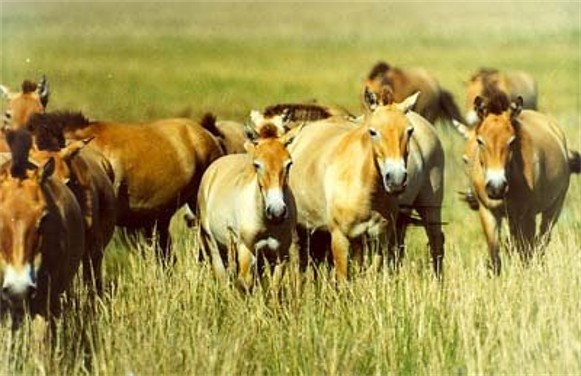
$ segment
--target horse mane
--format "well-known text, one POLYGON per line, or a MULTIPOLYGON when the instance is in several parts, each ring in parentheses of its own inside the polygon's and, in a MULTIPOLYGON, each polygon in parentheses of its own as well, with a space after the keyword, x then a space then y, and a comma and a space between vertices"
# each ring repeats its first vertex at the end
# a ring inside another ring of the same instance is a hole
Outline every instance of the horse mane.
POLYGON ((369 74, 368 75, 368 80, 374 80, 379 77, 383 75, 392 68, 391 67, 388 63, 387 63, 383 61, 380 61, 373 66, 369 74))
POLYGON ((36 113, 31 116, 26 124, 26 129, 34 135, 36 145, 39 150, 54 151, 58 151, 66 146, 66 142, 63 130, 63 123, 54 114, 36 113))
POLYGON ((499 73, 499 70, 495 68, 484 67, 480 67, 470 78, 471 81, 477 79, 475 78, 481 77, 484 79, 488 78, 489 76, 494 75, 499 73))
POLYGON ((262 125, 261 125, 258 130, 258 137, 261 139, 274 139, 279 137, 279 128, 274 125, 275 124, 270 123, 266 123, 262 125))
POLYGON ((27 130, 23 129, 17 130, 10 130, 6 132, 6 139, 12 155, 12 162, 10 168, 10 173, 13 178, 24 179, 27 177, 26 171, 30 168, 29 153, 32 146, 32 136, 27 130))
POLYGON ((510 108, 510 101, 508 97, 505 93, 501 91, 496 88, 485 88, 483 95, 487 100, 486 106, 488 113, 490 113, 498 115, 506 111, 510 108))
POLYGON ((21 85, 21 89, 23 94, 28 94, 33 92, 37 90, 37 84, 29 80, 24 80, 21 85))
POLYGON ((210 133, 216 137, 221 138, 225 138, 225 136, 216 126, 216 120, 217 120, 216 116, 211 113, 205 113, 202 118, 200 122, 203 128, 210 132, 210 133))
POLYGON ((41 120, 36 120, 30 127, 27 122, 27 128, 34 133, 31 126, 38 125, 38 122, 44 123, 46 127, 57 128, 57 132, 74 131, 78 129, 82 129, 92 124, 81 112, 67 111, 55 111, 55 112, 39 114, 41 120))
POLYGON ((276 104, 265 108, 263 112, 264 117, 268 118, 280 115, 284 115, 288 121, 310 121, 326 119, 332 116, 332 114, 326 107, 316 104, 276 104))

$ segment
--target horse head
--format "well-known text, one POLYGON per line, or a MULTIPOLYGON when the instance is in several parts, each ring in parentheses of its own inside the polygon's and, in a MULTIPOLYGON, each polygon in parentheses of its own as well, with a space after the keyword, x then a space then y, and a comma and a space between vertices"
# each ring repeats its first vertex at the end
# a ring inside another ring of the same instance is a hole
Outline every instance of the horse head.
POLYGON ((404 190, 407 184, 407 159, 409 148, 409 142, 414 130, 413 125, 405 115, 414 106, 420 93, 416 92, 401 103, 385 102, 385 97, 381 98, 370 91, 365 91, 366 103, 369 110, 362 126, 366 127, 367 132, 372 142, 372 146, 375 163, 379 171, 385 189, 388 194, 399 194, 404 190))
POLYGON ((36 84, 28 80, 23 81, 21 88, 21 92, 17 93, 12 92, 8 87, 0 84, 0 92, 8 101, 8 106, 5 112, 4 121, 5 125, 10 125, 14 129, 22 128, 26 123, 31 115, 35 113, 43 113, 48 103, 50 93, 47 78, 43 76, 40 83, 36 84))
POLYGON ((38 274, 42 259, 41 249, 43 240, 43 228, 50 214, 50 208, 44 193, 45 186, 55 170, 54 158, 49 159, 44 165, 37 167, 28 161, 28 153, 30 149, 31 141, 25 139, 31 136, 17 133, 23 131, 14 131, 6 136, 12 153, 12 162, 4 166, 0 174, 0 233, 2 237, 0 243, 0 271, 2 275, 2 287, 1 294, 2 300, 7 302, 12 309, 17 309, 36 292, 38 274))
POLYGON ((245 147, 252 160, 253 165, 264 204, 265 215, 268 220, 279 223, 288 217, 287 201, 285 199, 285 191, 287 186, 290 167, 292 166, 292 159, 286 147, 293 141, 296 132, 288 133, 280 135, 278 127, 273 124, 266 124, 262 123, 258 131, 248 127, 246 129, 246 142, 245 147))
POLYGON ((486 193, 490 199, 497 200, 503 199, 509 188, 507 172, 512 158, 515 141, 518 135, 518 125, 517 118, 522 111, 523 101, 522 97, 511 103, 506 95, 499 92, 487 101, 480 97, 476 97, 474 104, 475 110, 481 120, 475 129, 475 138, 477 143, 478 159, 484 175, 484 183, 486 193))

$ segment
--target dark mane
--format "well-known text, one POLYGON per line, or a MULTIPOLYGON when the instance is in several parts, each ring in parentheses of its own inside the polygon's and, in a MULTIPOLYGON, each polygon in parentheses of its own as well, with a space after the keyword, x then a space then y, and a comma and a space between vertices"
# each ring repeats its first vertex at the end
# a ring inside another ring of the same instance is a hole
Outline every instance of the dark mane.
POLYGON ((59 132, 72 131, 84 128, 90 125, 91 123, 81 112, 63 111, 56 111, 54 112, 41 114, 34 123, 28 122, 26 127, 33 133, 35 133, 34 127, 44 124, 44 126, 55 130, 52 134, 56 134, 59 132))
POLYGON ((374 66, 372 68, 369 74, 368 75, 368 79, 370 80, 374 80, 380 76, 384 75, 385 73, 391 69, 390 65, 386 62, 380 61, 374 66))
POLYGON ((268 139, 277 138, 279 135, 279 130, 274 124, 270 123, 266 123, 266 124, 261 125, 259 130, 258 131, 258 137, 262 139, 268 139))
POLYGON ((21 85, 21 89, 23 94, 26 94, 31 93, 37 90, 37 84, 29 80, 24 80, 21 85))
POLYGON ((487 101, 487 105, 486 103, 488 113, 496 114, 500 114, 508 110, 510 106, 510 101, 507 95, 503 92, 497 89, 489 90, 491 91, 485 89, 483 94, 487 101))
POLYGON ((332 113, 328 109, 323 106, 315 104, 290 104, 278 104, 266 107, 262 114, 267 118, 269 118, 278 115, 284 115, 288 121, 311 121, 325 119, 331 117, 332 113))
POLYGON ((500 73, 498 69, 485 67, 481 67, 475 73, 474 72, 470 78, 471 81, 477 79, 475 78, 481 77, 485 79, 492 75, 500 73))
POLYGON ((27 176, 26 171, 32 166, 28 160, 29 154, 32 144, 32 135, 26 130, 20 129, 18 130, 10 130, 6 132, 6 140, 9 146, 12 156, 10 171, 12 177, 21 179, 25 179, 27 176))
POLYGON ((204 114, 200 122, 203 128, 210 132, 210 133, 216 137, 221 138, 225 138, 224 134, 216 127, 216 116, 211 113, 207 113, 205 114, 204 114))
POLYGON ((63 131, 63 124, 50 114, 40 113, 34 113, 29 119, 26 125, 26 129, 31 132, 34 137, 36 145, 39 150, 58 151, 65 146, 66 143, 63 131))

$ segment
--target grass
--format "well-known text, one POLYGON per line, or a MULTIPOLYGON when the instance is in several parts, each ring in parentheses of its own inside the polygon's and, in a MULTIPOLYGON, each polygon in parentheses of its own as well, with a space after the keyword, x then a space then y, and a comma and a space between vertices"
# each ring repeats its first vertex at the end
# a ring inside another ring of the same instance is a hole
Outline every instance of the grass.
MULTIPOLYGON (((297 274, 291 270, 280 301, 261 289, 248 297, 217 287, 208 266, 197 262, 195 236, 185 228, 177 215, 172 225, 178 264, 168 272, 159 268, 146 244, 128 247, 117 239, 109 247, 106 262, 107 291, 93 314, 86 311, 86 293, 77 285, 64 318, 59 320, 53 346, 37 349, 32 327, 11 334, 8 323, 0 326, 0 374, 466 374, 483 373, 520 374, 581 374, 581 188, 579 176, 573 176, 565 208, 543 260, 535 260, 528 268, 505 253, 502 276, 494 278, 487 277, 485 243, 476 214, 457 200, 456 191, 464 189, 461 155, 463 143, 444 123, 437 128, 446 150, 446 192, 444 211, 446 241, 445 280, 439 284, 431 275, 424 236, 420 228, 409 231, 407 257, 399 274, 367 273, 355 277, 347 286, 336 288, 325 273, 318 281, 308 275, 301 291, 296 285, 297 274)), ((243 120, 251 109, 282 101, 299 101, 314 98, 359 112, 359 85, 372 64, 381 59, 403 66, 427 66, 463 105, 462 81, 478 66, 529 70, 539 81, 541 110, 557 117, 574 149, 581 149, 579 67, 580 7, 574 3, 337 3, 253 3, 189 4, 5 3, 1 5, 1 82, 16 88, 22 79, 47 73, 53 89, 49 109, 80 109, 94 119, 140 120, 172 116, 190 107, 195 117, 211 110, 221 118, 243 120)))

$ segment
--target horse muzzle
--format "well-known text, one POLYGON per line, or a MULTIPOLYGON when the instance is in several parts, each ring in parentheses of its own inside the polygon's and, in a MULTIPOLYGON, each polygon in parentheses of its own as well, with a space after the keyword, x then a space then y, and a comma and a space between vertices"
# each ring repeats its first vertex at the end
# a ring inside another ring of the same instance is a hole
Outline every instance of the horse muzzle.
POLYGON ((394 173, 388 172, 384 175, 383 180, 385 190, 389 194, 401 194, 405 189, 407 185, 407 173, 408 172, 404 171, 399 173, 394 173))
POLYGON ((508 191, 508 183, 505 181, 499 182, 495 182, 487 181, 485 189, 487 194, 490 199, 493 199, 498 200, 503 199, 508 191))
POLYGON ((288 210, 286 204, 281 204, 283 205, 277 205, 267 206, 266 211, 266 215, 267 219, 273 223, 277 224, 281 223, 286 219, 288 218, 288 210))

